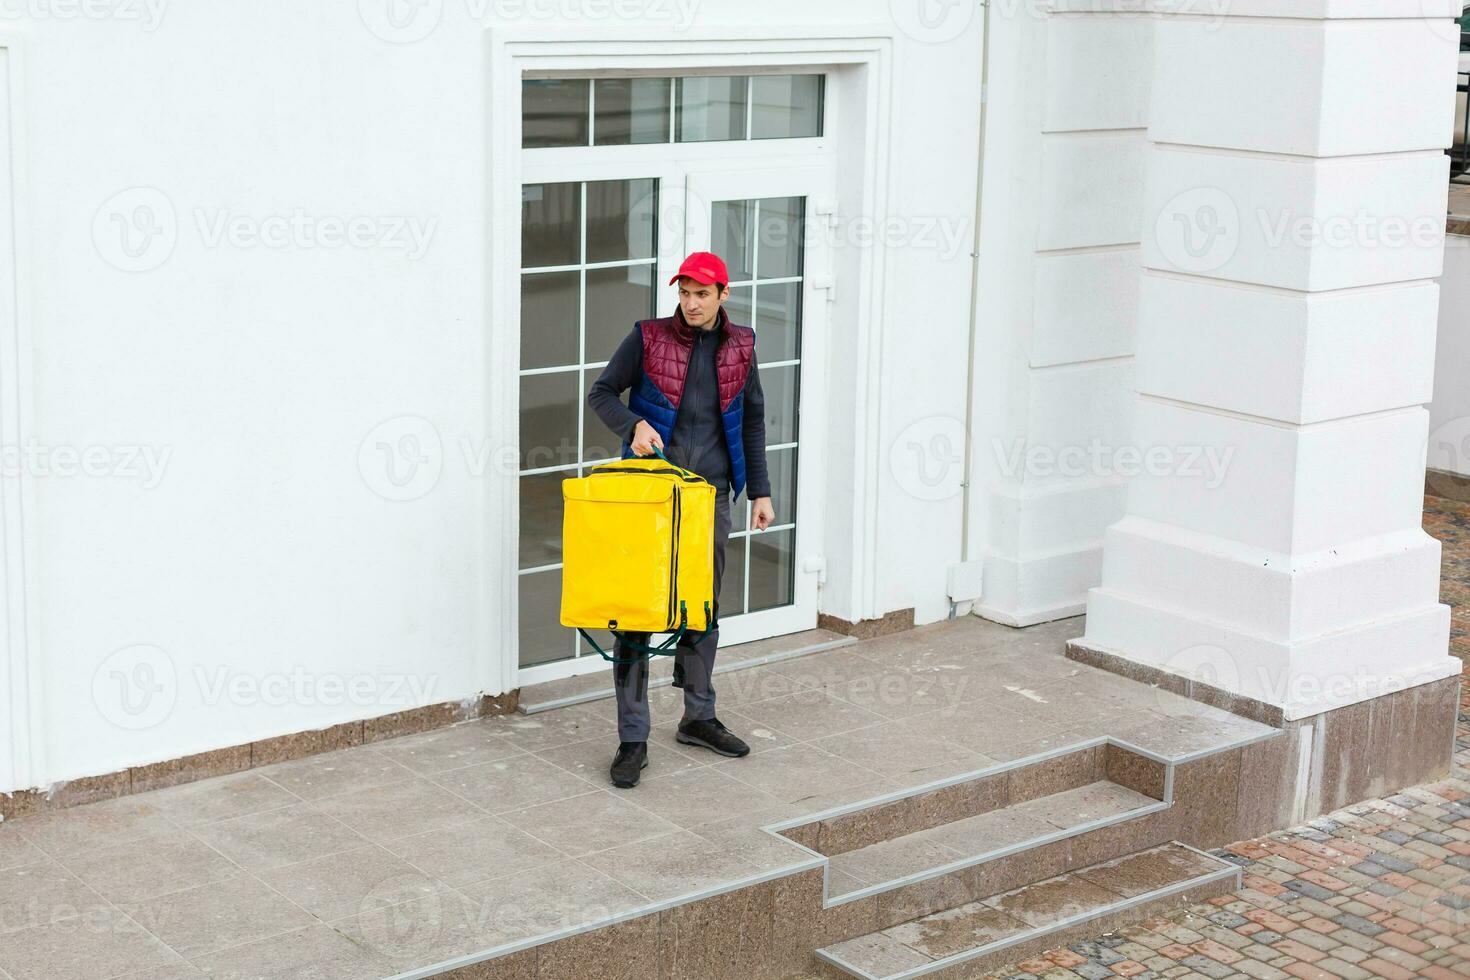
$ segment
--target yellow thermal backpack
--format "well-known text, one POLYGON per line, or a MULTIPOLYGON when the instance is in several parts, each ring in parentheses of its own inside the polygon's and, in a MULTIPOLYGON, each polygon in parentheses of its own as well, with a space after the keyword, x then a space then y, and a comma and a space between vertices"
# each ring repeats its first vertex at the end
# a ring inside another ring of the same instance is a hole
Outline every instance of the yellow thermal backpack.
POLYGON ((634 660, 653 654, 670 654, 683 636, 713 629, 713 566, 715 487, 703 478, 668 461, 660 450, 656 458, 634 457, 594 467, 586 477, 564 480, 563 570, 560 620, 563 626, 576 628, 603 658, 618 663, 587 634, 588 629, 607 629, 638 653, 634 660), (658 647, 638 643, 623 635, 629 632, 673 634, 658 647))

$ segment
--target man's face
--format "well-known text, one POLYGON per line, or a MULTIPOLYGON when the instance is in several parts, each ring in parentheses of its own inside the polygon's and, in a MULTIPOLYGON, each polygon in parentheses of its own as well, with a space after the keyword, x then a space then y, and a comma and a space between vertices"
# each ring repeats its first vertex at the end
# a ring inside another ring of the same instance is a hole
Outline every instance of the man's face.
POLYGON ((679 299, 684 318, 689 325, 701 329, 709 329, 715 324, 720 307, 729 295, 728 287, 718 292, 716 285, 699 283, 693 279, 686 277, 679 280, 679 299))

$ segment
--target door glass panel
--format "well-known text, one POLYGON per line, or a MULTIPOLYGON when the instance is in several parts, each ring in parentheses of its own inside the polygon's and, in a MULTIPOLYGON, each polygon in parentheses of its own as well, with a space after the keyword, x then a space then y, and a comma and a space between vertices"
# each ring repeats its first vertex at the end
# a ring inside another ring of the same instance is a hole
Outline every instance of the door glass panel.
POLYGON ((668 142, 670 137, 670 103, 671 83, 669 78, 613 78, 597 80, 595 84, 595 144, 600 145, 624 145, 668 142))
POLYGON ((800 276, 805 198, 775 198, 760 200, 758 208, 757 228, 758 250, 758 279, 773 279, 800 276))
POLYGON ((537 469, 574 463, 578 412, 578 373, 573 371, 528 375, 521 378, 520 445, 522 469, 537 469))
POLYGON ((726 140, 741 140, 746 137, 748 76, 695 76, 681 78, 677 80, 676 130, 678 142, 726 140))
POLYGON ((800 306, 802 293, 801 282, 787 283, 762 283, 759 288, 759 306, 756 311, 758 364, 790 360, 799 356, 799 338, 800 306))
POLYGON ((650 180, 587 182, 587 262, 592 263, 610 262, 634 259, 651 259, 654 255, 654 216, 656 212, 655 181, 650 180))
MULTIPOLYGON (((745 559, 747 540, 745 536, 733 536, 728 539, 726 550, 726 561, 722 574, 719 595, 719 616, 722 623, 730 617, 744 613, 745 570, 746 564, 745 559)), ((736 519, 735 527, 743 527, 748 526, 740 520, 739 515, 744 515, 744 510, 731 510, 736 519)))
MULTIPOLYGON (((587 416, 583 431, 581 450, 583 463, 594 464, 621 456, 621 439, 604 425, 590 409, 586 409, 587 416)), ((583 371, 583 388, 584 396, 589 391, 601 372, 601 368, 590 368, 583 371)))
POLYGON ((788 530, 761 532, 750 537, 748 608, 750 612, 790 604, 794 601, 793 581, 794 563, 794 531, 788 530))
POLYGON ((522 269, 574 265, 580 260, 581 189, 578 183, 527 184, 523 188, 522 232, 522 269))
POLYGON ((637 321, 650 318, 653 314, 653 265, 639 265, 592 269, 586 272, 587 296, 586 363, 600 363, 609 360, 637 321))
MULTIPOLYGON (((731 321, 737 324, 754 327, 752 298, 754 289, 752 285, 732 287, 725 305, 727 315, 731 321)), ((760 351, 760 338, 757 334, 757 358, 762 358, 760 351)))
POLYGON ((562 556, 561 531, 564 506, 561 485, 566 473, 543 474, 520 477, 520 524, 519 559, 521 568, 532 568, 560 563, 562 556))
POLYGON ((715 202, 712 209, 711 251, 723 258, 733 283, 753 279, 754 261, 754 201, 715 202))
POLYGON ((766 434, 768 443, 772 445, 795 442, 797 438, 796 405, 799 364, 760 370, 766 410, 766 434))
POLYGON ((657 181, 637 180, 526 185, 523 192, 523 258, 522 281, 522 364, 520 387, 519 663, 522 668, 579 656, 579 637, 559 624, 561 570, 562 480, 585 474, 590 463, 620 455, 620 441, 585 404, 585 395, 616 347, 637 320, 651 316, 655 301, 657 181), (533 271, 544 266, 571 266, 557 272, 533 271), (585 261, 580 247, 585 238, 588 246, 585 261))
POLYGON ((519 575, 518 602, 519 625, 518 629, 519 665, 525 667, 566 659, 574 654, 571 638, 574 633, 560 626, 561 570, 557 569, 519 575))
POLYGON ((824 76, 811 74, 797 75, 759 75, 752 78, 752 139, 811 137, 820 136, 822 131, 821 108, 824 76))
POLYGON ((532 148, 588 145, 589 85, 587 79, 543 79, 539 80, 524 80, 522 84, 522 112, 523 148, 532 148))
POLYGON ((561 366, 578 363, 578 324, 580 305, 580 274, 573 272, 523 273, 521 292, 521 365, 523 369, 561 366))

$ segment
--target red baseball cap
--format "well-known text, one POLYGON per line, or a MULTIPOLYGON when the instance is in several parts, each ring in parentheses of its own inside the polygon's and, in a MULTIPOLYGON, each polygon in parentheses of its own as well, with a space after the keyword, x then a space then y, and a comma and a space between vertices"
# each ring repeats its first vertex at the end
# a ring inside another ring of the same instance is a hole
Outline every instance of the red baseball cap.
POLYGON ((685 259, 678 272, 670 281, 671 285, 686 275, 703 284, 712 284, 719 283, 728 285, 730 281, 726 265, 720 257, 710 252, 693 252, 685 259))

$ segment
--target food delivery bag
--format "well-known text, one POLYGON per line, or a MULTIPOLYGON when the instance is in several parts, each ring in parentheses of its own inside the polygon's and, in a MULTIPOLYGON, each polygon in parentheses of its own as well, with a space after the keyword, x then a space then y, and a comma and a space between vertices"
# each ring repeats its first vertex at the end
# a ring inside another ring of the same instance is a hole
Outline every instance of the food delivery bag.
POLYGON ((672 464, 661 454, 655 458, 634 457, 594 467, 586 477, 564 480, 563 574, 560 622, 569 628, 655 633, 709 630, 713 625, 713 557, 715 487, 700 476, 672 464))

